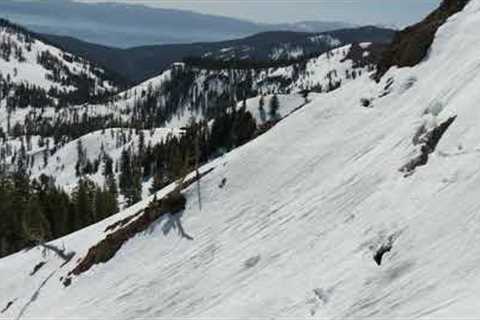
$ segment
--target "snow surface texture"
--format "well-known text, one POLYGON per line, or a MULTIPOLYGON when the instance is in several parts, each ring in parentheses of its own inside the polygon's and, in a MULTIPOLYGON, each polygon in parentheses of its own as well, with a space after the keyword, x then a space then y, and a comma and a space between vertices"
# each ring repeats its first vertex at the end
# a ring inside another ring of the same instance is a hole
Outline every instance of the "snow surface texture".
POLYGON ((414 68, 392 69, 380 84, 373 83, 366 75, 329 94, 318 96, 313 102, 296 112, 259 138, 201 169, 216 168, 201 181, 203 211, 199 211, 195 185, 186 191, 187 207, 179 219, 192 241, 180 237, 171 227, 176 225, 166 218, 160 221, 148 232, 128 242, 109 263, 96 266, 64 288, 59 279, 67 274, 92 245, 104 237, 104 227, 147 205, 148 200, 102 222, 55 242, 77 252, 76 257, 67 265, 51 255, 43 257, 37 249, 0 259, 0 302, 12 305, 0 316, 7 318, 166 318, 198 319, 281 318, 361 319, 366 318, 398 319, 413 318, 428 319, 479 318, 480 280, 480 115, 478 108, 480 79, 478 54, 480 42, 480 0, 472 0, 463 12, 454 16, 439 30, 428 59, 414 68), (453 116, 457 116, 426 164, 406 178, 398 169, 419 153, 413 141, 420 127, 434 126, 453 116), (389 243, 393 246, 379 266, 372 260, 376 250, 389 243), (364 109, 359 101, 363 98, 372 99, 372 107, 364 109), (28 275, 40 261, 48 262, 33 276, 28 275))
POLYGON ((0 41, 4 43, 9 43, 14 47, 21 49, 25 60, 21 62, 12 55, 8 62, 0 57, 0 71, 6 78, 9 74, 13 83, 25 83, 43 88, 48 91, 51 88, 64 89, 69 92, 73 87, 65 87, 53 81, 48 77, 52 72, 37 62, 37 56, 44 52, 48 52, 54 57, 58 59, 73 74, 78 75, 84 73, 90 78, 97 80, 97 85, 96 90, 101 92, 107 90, 113 90, 114 88, 108 81, 104 81, 98 78, 92 71, 94 67, 82 59, 75 61, 75 57, 55 47, 46 44, 39 40, 33 38, 30 45, 26 43, 24 34, 12 30, 8 28, 0 27, 0 41), (73 61, 66 61, 65 56, 67 56, 73 61), (26 49, 29 46, 30 50, 26 49))

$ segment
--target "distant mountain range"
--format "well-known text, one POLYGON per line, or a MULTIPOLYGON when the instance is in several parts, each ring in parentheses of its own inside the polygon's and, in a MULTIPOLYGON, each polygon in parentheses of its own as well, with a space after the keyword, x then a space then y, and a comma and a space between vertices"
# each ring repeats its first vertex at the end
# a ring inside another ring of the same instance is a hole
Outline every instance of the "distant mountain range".
POLYGON ((321 32, 354 27, 350 24, 339 22, 330 22, 308 21, 289 24, 261 24, 238 19, 219 16, 202 14, 188 11, 153 8, 140 5, 135 5, 112 3, 83 3, 66 0, 23 1, 15 0, 1 0, 0 5, 0 17, 6 18, 13 22, 21 24, 36 32, 73 37, 89 42, 115 47, 126 48, 145 45, 220 41, 229 39, 245 37, 257 33, 269 31, 321 32))
POLYGON ((320 33, 305 33, 286 31, 266 32, 239 39, 216 42, 207 42, 188 44, 172 44, 166 45, 144 46, 126 49, 122 49, 99 45, 83 41, 70 37, 50 35, 41 35, 47 41, 64 50, 83 57, 100 65, 109 70, 114 70, 129 83, 137 83, 160 74, 173 63, 188 57, 206 57, 223 61, 235 59, 261 61, 287 60, 312 55, 318 55, 334 48, 347 44, 353 43, 370 42, 378 44, 388 44, 394 36, 394 30, 375 27, 362 27, 351 29, 344 29, 320 33))

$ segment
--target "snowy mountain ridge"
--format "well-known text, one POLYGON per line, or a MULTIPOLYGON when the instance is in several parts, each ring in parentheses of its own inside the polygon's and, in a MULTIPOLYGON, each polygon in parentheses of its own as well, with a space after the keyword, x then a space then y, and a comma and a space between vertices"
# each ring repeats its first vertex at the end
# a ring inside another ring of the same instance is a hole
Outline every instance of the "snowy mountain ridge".
POLYGON ((51 89, 71 91, 77 88, 77 84, 74 78, 82 75, 91 80, 95 83, 94 89, 96 93, 107 91, 113 91, 115 88, 112 82, 102 78, 104 71, 83 59, 72 55, 65 52, 40 40, 34 35, 20 27, 9 23, 10 22, 1 19, 0 28, 0 65, 2 72, 2 77, 7 78, 12 82, 18 84, 24 83, 28 85, 37 86, 47 91, 51 89))
MULTIPOLYGON (((273 93, 277 94, 280 102, 279 116, 284 116, 304 104, 304 100, 301 96, 305 90, 312 91, 312 95, 319 92, 326 92, 336 89, 344 83, 352 81, 363 73, 370 73, 373 69, 373 62, 369 60, 370 44, 366 43, 358 45, 349 45, 332 50, 318 57, 310 59, 303 65, 296 65, 255 70, 212 70, 188 66, 182 63, 177 63, 161 75, 117 94, 106 103, 76 105, 60 109, 56 106, 37 108, 31 106, 13 109, 0 105, 3 116, 0 115, 0 128, 10 136, 0 147, 1 160, 9 164, 12 155, 17 154, 21 144, 17 142, 23 139, 23 128, 31 128, 33 136, 42 135, 53 135, 53 128, 60 126, 78 126, 92 118, 98 124, 92 131, 104 131, 110 127, 120 127, 135 118, 135 114, 150 109, 157 118, 154 127, 179 128, 186 126, 192 118, 198 120, 212 118, 212 112, 218 112, 219 108, 225 108, 224 96, 234 91, 238 99, 245 94, 245 86, 252 97, 245 100, 247 108, 255 117, 258 123, 266 121, 260 119, 258 107, 260 95, 267 95, 266 104, 267 108, 273 93), (349 54, 355 51, 352 47, 359 48, 355 58, 349 54), (179 87, 183 89, 177 94, 173 94, 179 87)), ((32 173, 43 172, 42 168, 45 162, 55 162, 60 167, 70 167, 74 164, 59 162, 56 158, 55 151, 70 141, 58 138, 49 142, 48 153, 40 142, 41 151, 37 152, 36 159, 32 159, 32 173)), ((29 153, 40 143, 36 139, 32 147, 32 143, 25 144, 29 153)), ((72 138, 76 139, 91 132, 83 130, 72 138)), ((91 150, 91 154, 98 156, 98 152, 91 150)), ((61 186, 71 185, 75 181, 71 181, 61 186)), ((72 129, 64 132, 71 134, 72 129)), ((242 106, 241 100, 237 105, 242 106)))
POLYGON ((169 94, 164 85, 172 80, 172 74, 179 70, 193 73, 185 90, 179 113, 172 118, 185 119, 174 125, 167 121, 166 127, 181 127, 192 117, 202 117, 208 104, 215 104, 202 96, 204 92, 218 94, 231 91, 243 86, 245 82, 249 81, 247 89, 257 95, 278 94, 298 94, 306 90, 316 92, 327 92, 335 89, 343 83, 349 81, 363 73, 368 73, 374 70, 374 63, 370 58, 370 43, 353 44, 333 49, 324 54, 310 59, 305 62, 283 67, 273 67, 257 69, 210 69, 199 66, 177 63, 159 76, 148 80, 117 95, 110 104, 120 111, 124 111, 137 105, 142 105, 150 96, 149 92, 153 93, 159 106, 165 105, 165 99, 169 94), (351 57, 352 47, 359 48, 361 53, 351 57))

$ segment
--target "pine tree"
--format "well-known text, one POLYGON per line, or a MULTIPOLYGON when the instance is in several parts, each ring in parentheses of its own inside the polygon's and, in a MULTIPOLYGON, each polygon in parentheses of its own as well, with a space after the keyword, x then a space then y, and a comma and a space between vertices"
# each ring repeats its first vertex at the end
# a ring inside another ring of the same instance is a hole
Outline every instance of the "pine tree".
POLYGON ((82 140, 80 138, 77 143, 77 162, 75 168, 76 172, 76 176, 81 176, 85 173, 84 170, 87 163, 87 157, 86 152, 83 146, 82 140))
POLYGON ((119 185, 121 193, 125 195, 126 191, 131 185, 132 177, 133 175, 131 169, 131 157, 130 152, 126 149, 125 148, 122 152, 120 162, 120 170, 119 185))
POLYGON ((73 193, 73 198, 75 205, 76 214, 76 218, 73 226, 77 229, 82 228, 89 225, 95 221, 94 199, 95 185, 89 180, 84 178, 79 180, 78 186, 75 189, 73 193))
POLYGON ((37 197, 33 195, 28 201, 25 210, 22 227, 25 238, 36 243, 43 242, 51 238, 51 236, 49 224, 42 211, 37 197))
POLYGON ((106 208, 108 216, 109 215, 116 213, 119 211, 118 199, 118 189, 116 180, 114 175, 112 174, 106 177, 106 184, 104 188, 105 192, 107 193, 106 200, 105 200, 107 203, 106 208))
POLYGON ((101 188, 97 186, 95 190, 94 198, 95 222, 99 221, 109 216, 110 214, 108 211, 107 204, 108 206, 107 201, 106 192, 101 188))
POLYGON ((127 189, 125 191, 124 195, 126 199, 127 207, 131 206, 138 202, 142 200, 142 189, 141 178, 140 174, 136 173, 132 176, 132 182, 131 186, 127 189))
POLYGON ((270 101, 270 106, 269 115, 271 120, 276 120, 278 117, 278 110, 280 106, 279 100, 277 95, 275 94, 274 94, 270 101))
POLYGON ((265 102, 263 94, 262 94, 259 100, 259 109, 260 119, 262 123, 266 122, 266 114, 264 106, 265 106, 265 102))
POLYGON ((309 103, 309 92, 310 94, 309 90, 304 90, 303 92, 303 96, 305 104, 309 103))

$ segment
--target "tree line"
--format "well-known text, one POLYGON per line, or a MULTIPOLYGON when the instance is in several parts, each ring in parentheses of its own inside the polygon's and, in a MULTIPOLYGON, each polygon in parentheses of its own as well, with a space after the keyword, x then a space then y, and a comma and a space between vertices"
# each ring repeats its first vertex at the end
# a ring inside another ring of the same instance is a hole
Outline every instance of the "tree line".
POLYGON ((81 179, 73 192, 69 194, 55 185, 52 179, 46 176, 42 176, 37 179, 32 179, 16 171, 16 174, 0 176, 0 236, 0 257, 7 255, 22 249, 35 246, 41 243, 61 237, 99 221, 117 212, 118 206, 115 191, 106 186, 102 187, 97 186, 91 181, 85 178, 81 179))

